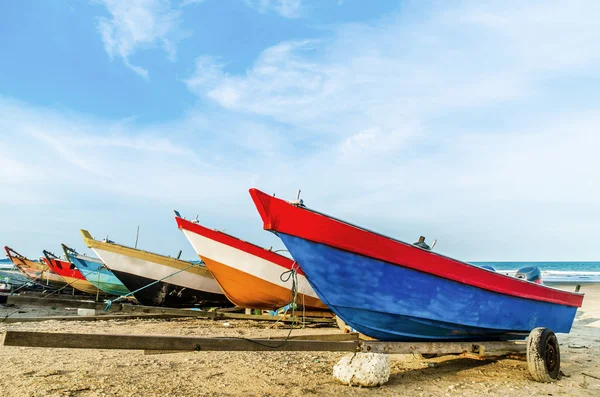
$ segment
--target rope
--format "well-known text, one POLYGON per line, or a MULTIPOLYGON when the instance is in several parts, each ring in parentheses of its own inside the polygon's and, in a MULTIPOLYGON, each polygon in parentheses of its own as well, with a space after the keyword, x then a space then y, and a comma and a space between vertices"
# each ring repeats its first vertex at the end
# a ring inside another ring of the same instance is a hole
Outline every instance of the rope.
MULTIPOLYGON (((284 272, 280 276, 280 280, 285 283, 292 280, 291 295, 292 300, 288 307, 280 317, 271 327, 272 327, 280 321, 291 307, 292 313, 292 318, 295 319, 295 312, 297 305, 298 291, 298 287, 297 270, 298 267, 296 262, 294 262, 289 270, 284 272)), ((261 346, 270 348, 275 349, 282 347, 289 339, 294 328, 292 323, 288 333, 283 341, 279 344, 274 346, 265 344, 251 339, 238 337, 233 339, 243 339, 252 342, 261 346)), ((301 326, 304 328, 304 325, 301 326)))
POLYGON ((193 263, 187 267, 176 272, 166 276, 149 284, 127 294, 119 297, 113 300, 107 299, 104 302, 106 303, 106 307, 104 308, 104 312, 108 312, 113 304, 121 300, 133 295, 138 292, 142 290, 158 283, 168 278, 187 270, 195 266, 201 265, 199 263, 193 263))
POLYGON ((22 309, 17 309, 19 310, 16 310, 4 316, 4 317, 0 322, 1 323, 5 322, 6 320, 7 319, 12 315, 19 312, 22 309))
MULTIPOLYGON (((74 279, 72 282, 68 283, 62 287, 42 297, 42 298, 46 298, 56 293, 61 291, 66 288, 72 286, 70 287, 74 289, 71 284, 81 280, 75 278, 74 279)), ((74 296, 74 293, 73 294, 74 296)))

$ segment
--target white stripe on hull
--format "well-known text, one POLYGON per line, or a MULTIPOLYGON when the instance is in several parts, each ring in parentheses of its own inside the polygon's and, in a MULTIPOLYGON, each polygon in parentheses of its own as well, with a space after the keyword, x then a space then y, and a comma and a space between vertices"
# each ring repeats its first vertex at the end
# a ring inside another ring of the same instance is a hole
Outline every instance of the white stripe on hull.
MULTIPOLYGON (((123 272, 155 280, 159 280, 172 274, 180 270, 171 267, 121 254, 97 248, 92 248, 95 253, 106 265, 109 269, 123 272)), ((222 294, 221 290, 214 278, 196 274, 187 271, 183 271, 164 280, 164 282, 183 287, 211 293, 222 294)))
MULTIPOLYGON (((273 284, 289 289, 291 288, 291 278, 287 283, 282 281, 280 277, 282 273, 289 270, 281 266, 241 250, 205 237, 199 234, 183 229, 181 229, 190 242, 197 254, 213 260, 225 265, 267 281, 273 284)), ((314 298, 319 299, 317 295, 309 284, 304 275, 297 274, 298 282, 298 292, 314 298)))

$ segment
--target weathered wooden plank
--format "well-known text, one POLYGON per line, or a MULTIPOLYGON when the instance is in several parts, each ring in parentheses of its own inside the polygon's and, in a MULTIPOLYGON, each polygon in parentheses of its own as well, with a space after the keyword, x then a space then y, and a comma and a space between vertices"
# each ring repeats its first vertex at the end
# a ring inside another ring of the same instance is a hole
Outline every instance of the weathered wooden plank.
POLYGON ((41 299, 44 298, 56 298, 66 300, 84 300, 95 299, 95 295, 93 296, 85 294, 81 294, 73 295, 70 288, 68 292, 64 290, 60 292, 50 291, 43 292, 27 291, 21 291, 15 295, 6 294, 10 296, 15 296, 37 298, 41 299))
MULTIPOLYGON (((345 334, 333 334, 311 335, 294 335, 289 337, 290 340, 302 340, 325 341, 355 341, 359 339, 359 333, 347 333, 345 334)), ((186 351, 172 350, 145 350, 143 354, 148 355, 167 354, 182 353, 186 351)))
POLYGON ((139 313, 141 314, 127 315, 106 315, 84 316, 73 315, 69 316, 53 316, 31 317, 10 317, 0 320, 0 323, 14 323, 37 322, 50 321, 54 320, 63 321, 102 321, 120 319, 118 320, 135 319, 160 319, 171 318, 174 316, 159 314, 147 314, 139 313))
POLYGON ((496 356, 510 354, 523 354, 526 350, 526 345, 521 342, 505 342, 501 341, 495 342, 414 342, 392 342, 370 341, 360 341, 360 351, 364 352, 394 354, 433 354, 437 355, 470 353, 485 356, 496 356))
POLYGON ((240 319, 244 320, 265 321, 295 322, 299 323, 303 322, 310 323, 320 323, 335 324, 335 320, 331 318, 298 317, 284 316, 283 318, 280 316, 258 315, 249 315, 238 313, 217 313, 216 319, 240 319))
POLYGON ((6 304, 41 306, 45 307, 54 306, 81 308, 85 308, 101 310, 103 309, 105 305, 100 303, 95 302, 92 300, 81 300, 47 297, 49 298, 44 298, 36 296, 18 295, 6 296, 6 304))
POLYGON ((358 341, 325 341, 291 340, 224 338, 175 337, 169 336, 133 335, 79 334, 13 331, 5 331, 4 346, 21 346, 55 348, 78 348, 101 349, 184 351, 329 351, 354 352, 357 348, 358 341))
MULTIPOLYGON (((303 318, 298 316, 293 318, 289 316, 284 317, 264 315, 249 315, 241 313, 219 312, 160 307, 156 307, 136 305, 125 303, 118 303, 111 306, 108 312, 115 313, 119 312, 128 313, 135 313, 156 314, 169 315, 173 317, 193 317, 213 319, 238 319, 260 321, 278 321, 286 323, 295 323, 303 321, 307 323, 334 323, 334 320, 330 318, 312 317, 303 318)), ((86 308, 100 310, 104 310, 106 304, 92 301, 75 300, 58 298, 45 298, 29 296, 19 296, 16 295, 7 297, 7 304, 14 304, 50 307, 55 306, 77 308, 86 308)))
POLYGON ((309 335, 311 334, 303 335, 293 335, 289 337, 289 339, 296 340, 332 341, 359 341, 359 333, 340 333, 338 334, 331 334, 309 335))
MULTIPOLYGON (((301 309, 297 309, 295 312, 296 316, 302 317, 303 316, 307 317, 324 318, 332 318, 335 316, 333 312, 329 311, 324 311, 326 310, 320 311, 315 310, 309 311, 304 311, 301 309)), ((263 315, 270 315, 269 310, 262 310, 263 315)), ((291 311, 287 311, 286 315, 291 315, 291 311)), ((278 316, 283 314, 284 313, 280 313, 276 315, 278 316)))
POLYGON ((286 316, 282 318, 280 316, 258 315, 238 313, 192 310, 169 308, 118 304, 111 307, 110 312, 144 313, 168 314, 173 316, 194 317, 213 319, 217 320, 234 319, 261 321, 278 321, 287 323, 290 322, 300 322, 304 321, 308 323, 321 323, 334 324, 335 320, 328 318, 296 317, 293 318, 286 316))

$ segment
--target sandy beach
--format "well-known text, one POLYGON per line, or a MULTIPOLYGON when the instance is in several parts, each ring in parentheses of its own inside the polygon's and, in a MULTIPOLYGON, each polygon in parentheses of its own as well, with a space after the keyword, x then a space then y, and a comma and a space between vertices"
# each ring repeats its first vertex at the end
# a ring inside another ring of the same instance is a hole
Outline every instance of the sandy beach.
MULTIPOLYGON (((350 387, 336 383, 332 376, 332 366, 345 354, 339 353, 285 352, 199 352, 147 355, 139 351, 53 349, 42 348, 0 347, 0 356, 3 363, 0 379, 0 393, 9 396, 220 396, 245 395, 270 396, 342 395, 477 396, 596 396, 600 394, 600 286, 582 286, 586 298, 569 335, 558 334, 561 347, 563 378, 552 384, 537 383, 531 379, 525 362, 520 360, 481 361, 452 356, 427 359, 417 356, 395 355, 391 357, 391 374, 389 382, 383 386, 371 389, 350 387)), ((142 319, 136 320, 114 320, 91 322, 53 322, 0 324, 0 332, 7 330, 116 334, 142 334, 194 336, 263 337, 286 336, 287 329, 274 329, 271 324, 251 321, 220 321, 189 319, 142 319)), ((68 312, 45 308, 0 306, 0 319, 11 312, 12 316, 62 315, 68 312)), ((340 333, 336 328, 307 328, 292 331, 294 335, 340 333)))

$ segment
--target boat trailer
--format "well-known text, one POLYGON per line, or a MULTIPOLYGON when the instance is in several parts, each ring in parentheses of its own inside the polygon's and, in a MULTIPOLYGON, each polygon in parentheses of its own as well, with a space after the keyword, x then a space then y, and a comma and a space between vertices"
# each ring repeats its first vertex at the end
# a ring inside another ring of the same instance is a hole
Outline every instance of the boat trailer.
POLYGON ((449 355, 462 355, 466 357, 478 359, 495 359, 510 357, 526 358, 529 371, 534 380, 541 382, 551 382, 559 378, 560 370, 560 354, 558 341, 554 333, 546 328, 535 328, 530 334, 526 341, 437 342, 391 342, 361 339, 358 333, 294 336, 278 339, 226 337, 193 337, 146 335, 88 334, 17 331, 6 330, 2 343, 6 346, 18 346, 50 348, 143 350, 147 354, 174 353, 180 352, 203 351, 306 351, 393 354, 420 354, 426 357, 449 355))

